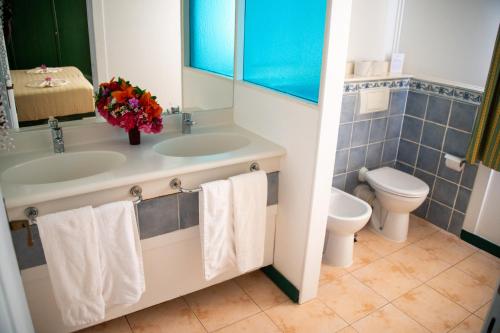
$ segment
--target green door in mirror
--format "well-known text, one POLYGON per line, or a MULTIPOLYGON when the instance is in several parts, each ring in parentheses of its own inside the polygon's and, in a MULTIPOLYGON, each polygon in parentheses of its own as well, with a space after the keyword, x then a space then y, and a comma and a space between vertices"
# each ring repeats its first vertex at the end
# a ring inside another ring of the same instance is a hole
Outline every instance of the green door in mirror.
POLYGON ((35 1, 29 0, 7 0, 7 6, 10 6, 11 12, 6 14, 6 27, 5 35, 8 52, 9 64, 11 69, 30 69, 44 64, 48 66, 76 66, 91 83, 92 78, 86 4, 86 0, 39 0, 35 1))

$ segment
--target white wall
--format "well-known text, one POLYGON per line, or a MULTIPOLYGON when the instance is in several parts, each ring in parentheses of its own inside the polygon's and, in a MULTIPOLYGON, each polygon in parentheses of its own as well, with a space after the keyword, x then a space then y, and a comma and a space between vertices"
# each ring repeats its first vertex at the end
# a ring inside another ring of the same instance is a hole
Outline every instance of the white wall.
POLYGON ((94 32, 93 38, 96 44, 97 81, 101 82, 110 80, 114 76, 121 76, 157 96, 160 104, 164 109, 173 106, 182 105, 181 56, 181 9, 179 0, 91 0, 94 32))
MULTIPOLYGON (((293 284, 300 290, 300 302, 304 302, 315 297, 319 278, 322 249, 326 226, 329 193, 334 161, 334 151, 338 129, 348 38, 351 1, 333 0, 329 2, 327 19, 331 17, 331 23, 325 35, 325 48, 320 100, 319 106, 274 91, 237 81, 235 86, 234 111, 235 123, 256 133, 284 147, 287 152, 280 165, 279 200, 275 246, 274 266, 293 284)), ((237 50, 241 50, 240 43, 240 38, 237 42, 237 50)))
POLYGON ((182 85, 183 101, 182 105, 184 109, 192 109, 192 111, 199 110, 209 110, 227 108, 233 107, 233 80, 230 78, 196 69, 189 67, 183 67, 183 76, 182 85))
POLYGON ((403 0, 353 0, 348 52, 347 58, 349 61, 364 60, 389 60, 392 53, 395 36, 397 34, 398 12, 398 5, 403 0))
POLYGON ((500 18, 500 0, 405 0, 405 4, 401 34, 399 44, 399 50, 406 54, 404 72, 411 74, 435 77, 455 82, 484 87, 500 18))

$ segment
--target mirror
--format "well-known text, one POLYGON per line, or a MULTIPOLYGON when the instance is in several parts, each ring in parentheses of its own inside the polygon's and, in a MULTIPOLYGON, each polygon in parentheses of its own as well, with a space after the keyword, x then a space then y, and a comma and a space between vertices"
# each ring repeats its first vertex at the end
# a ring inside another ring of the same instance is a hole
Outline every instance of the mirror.
POLYGON ((45 128, 49 117, 55 117, 60 121, 96 122, 94 95, 99 83, 106 82, 113 78, 121 77, 157 96, 157 100, 166 113, 173 108, 188 112, 232 107, 233 97, 234 32, 235 0, 216 0, 207 2, 203 0, 43 0, 38 1, 22 0, 4 0, 4 37, 10 71, 11 89, 11 122, 13 128, 45 128))

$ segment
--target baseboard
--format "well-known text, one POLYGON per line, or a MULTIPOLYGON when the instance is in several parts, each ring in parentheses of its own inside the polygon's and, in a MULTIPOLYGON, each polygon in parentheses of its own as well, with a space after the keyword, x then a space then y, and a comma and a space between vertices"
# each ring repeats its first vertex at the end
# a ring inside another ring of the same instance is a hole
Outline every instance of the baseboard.
POLYGON ((461 230, 460 238, 469 243, 495 256, 499 258, 500 258, 500 246, 497 245, 481 237, 469 232, 465 230, 461 230))
POLYGON ((298 303, 299 299, 299 291, 290 281, 271 265, 261 268, 261 271, 265 274, 285 293, 293 302, 298 303))

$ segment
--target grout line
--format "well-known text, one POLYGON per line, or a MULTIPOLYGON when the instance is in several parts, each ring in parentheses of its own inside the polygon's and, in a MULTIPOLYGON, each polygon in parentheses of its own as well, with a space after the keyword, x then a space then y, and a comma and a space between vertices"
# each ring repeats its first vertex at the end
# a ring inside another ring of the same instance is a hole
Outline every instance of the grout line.
POLYGON ((188 308, 198 321, 201 325, 205 331, 205 332, 209 332, 209 330, 205 326, 201 320, 197 315, 193 309, 192 308, 188 301, 187 301, 185 297, 187 295, 182 295, 184 296, 180 296, 180 297, 185 304, 186 304, 188 308))
MULTIPOLYGON (((472 132, 467 131, 450 126, 448 124, 444 124, 440 123, 416 116, 410 114, 406 114, 404 115, 414 119, 420 120, 424 122, 426 122, 442 127, 449 128, 462 133, 468 134, 472 134, 472 132)), ((408 141, 410 141, 409 139, 408 141)), ((450 113, 451 115, 451 112, 450 113)))

